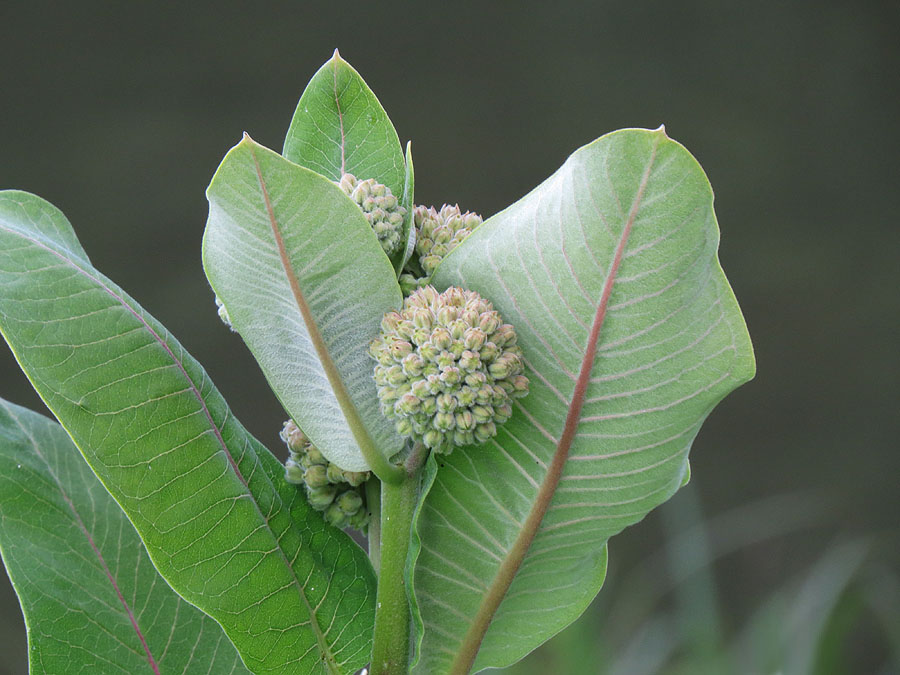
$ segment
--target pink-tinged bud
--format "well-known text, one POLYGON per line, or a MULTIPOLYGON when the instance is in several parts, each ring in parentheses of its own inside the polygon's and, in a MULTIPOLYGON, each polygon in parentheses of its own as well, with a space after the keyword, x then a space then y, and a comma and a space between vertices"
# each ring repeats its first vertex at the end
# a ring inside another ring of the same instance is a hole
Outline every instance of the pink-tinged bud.
POLYGON ((481 424, 488 422, 493 418, 494 414, 493 408, 489 405, 475 405, 470 408, 475 422, 481 424))
POLYGON ((490 335, 500 326, 500 318, 496 311, 486 311, 481 314, 479 318, 479 322, 478 326, 485 334, 490 335))
POLYGON ((396 330, 398 323, 401 319, 400 313, 392 311, 385 314, 381 323, 382 333, 388 334, 395 330, 396 330))
POLYGON ((432 416, 438 411, 437 402, 437 396, 428 396, 422 399, 422 404, 421 409, 423 413, 427 416, 432 416))
POLYGON ((494 419, 495 423, 501 424, 507 421, 512 416, 512 406, 508 403, 504 403, 494 407, 495 416, 494 419))
POLYGON ((458 312, 457 308, 453 306, 448 306, 446 305, 441 307, 437 314, 437 321, 444 326, 449 326, 456 320, 458 312))
POLYGON ((411 354, 413 347, 409 342, 402 340, 395 340, 391 342, 389 347, 391 355, 395 361, 402 361, 406 356, 411 354))
POLYGON ((483 331, 478 328, 469 328, 464 335, 464 343, 467 349, 479 352, 485 343, 486 335, 483 331))
POLYGON ((442 371, 447 368, 455 365, 456 361, 455 356, 451 352, 447 351, 443 351, 437 356, 436 363, 439 369, 442 371))
POLYGON ((489 364, 493 362, 501 352, 496 345, 491 341, 487 341, 482 347, 480 351, 480 357, 483 362, 489 364))
POLYGON ((434 318, 431 311, 426 308, 420 308, 411 312, 413 324, 416 328, 431 331, 434 323, 434 318))
POLYGON ((433 425, 436 430, 443 432, 449 431, 455 427, 455 416, 451 413, 444 413, 438 412, 433 419, 433 425))
POLYGON ((428 341, 419 344, 418 351, 421 357, 427 362, 436 360, 437 356, 441 353, 442 349, 437 346, 433 341, 428 341))
POLYGON ((503 349, 506 344, 508 337, 507 333, 505 331, 505 327, 510 324, 502 324, 495 330, 491 336, 491 340, 496 344, 498 348, 503 349))
POLYGON ((409 416, 419 411, 421 407, 421 400, 411 393, 404 394, 395 402, 394 407, 395 414, 399 416, 409 416))
POLYGON ((491 421, 477 425, 474 431, 474 436, 478 442, 484 442, 496 435, 496 425, 491 421))
POLYGON ((523 375, 519 375, 513 378, 513 390, 511 393, 512 397, 519 398, 523 397, 528 394, 529 386, 529 381, 527 377, 523 375))
POLYGON ((505 378, 510 374, 510 367, 505 361, 495 361, 494 363, 490 364, 489 369, 490 374, 496 379, 505 378))
POLYGON ((456 395, 459 407, 465 408, 469 408, 475 404, 475 392, 470 386, 463 386, 456 395))
POLYGON ((424 359, 417 353, 409 353, 401 360, 401 366, 404 374, 409 378, 418 376, 422 374, 425 364, 424 359))
POLYGON ((433 330, 432 334, 431 343, 440 350, 446 350, 452 345, 452 338, 447 328, 443 326, 439 326, 433 330))
POLYGON ((438 412, 452 412, 456 410, 458 404, 455 396, 449 393, 442 393, 435 397, 436 406, 438 412))
POLYGON ((443 369, 440 374, 440 380, 447 385, 457 385, 461 380, 461 371, 456 367, 451 366, 443 369))
POLYGON ((457 429, 465 431, 472 430, 475 424, 474 414, 469 410, 462 410, 461 412, 457 412, 455 416, 457 429))
POLYGON ((470 372, 480 367, 480 359, 477 352, 467 350, 462 352, 459 361, 459 368, 464 371, 470 372))
POLYGON ((435 449, 440 444, 445 435, 436 429, 430 429, 424 433, 422 440, 423 444, 430 449, 435 449))
POLYGON ((405 340, 410 340, 413 336, 415 332, 415 327, 410 320, 400 320, 395 330, 395 332, 405 340))
POLYGON ((462 340, 466 332, 471 327, 466 322, 460 319, 456 319, 449 326, 451 336, 456 340, 462 340))

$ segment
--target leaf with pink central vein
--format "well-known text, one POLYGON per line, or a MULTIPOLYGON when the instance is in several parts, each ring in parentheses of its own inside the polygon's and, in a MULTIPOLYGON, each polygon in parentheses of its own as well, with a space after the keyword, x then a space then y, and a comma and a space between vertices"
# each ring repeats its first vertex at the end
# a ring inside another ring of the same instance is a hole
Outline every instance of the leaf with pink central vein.
POLYGON ((366 556, 348 536, 325 523, 294 487, 283 480, 283 465, 238 423, 203 369, 157 321, 89 263, 64 216, 48 202, 25 192, 0 192, 0 329, 32 384, 78 446, 85 459, 133 523, 159 573, 182 597, 214 618, 222 626, 249 669, 257 673, 351 673, 366 663, 369 654, 374 607, 374 575, 366 556))
POLYGON ((749 338, 739 308, 717 260, 718 234, 711 188, 697 160, 661 130, 619 130, 576 151, 554 175, 515 204, 488 220, 444 260, 434 277, 437 286, 463 285, 491 299, 506 321, 515 325, 532 388, 491 443, 457 450, 442 461, 416 521, 418 557, 413 571, 418 631, 418 672, 436 674, 510 665, 577 618, 597 593, 605 577, 607 540, 670 497, 682 484, 688 469, 688 451, 703 421, 719 400, 753 375, 755 367, 749 338))
POLYGON ((62 428, 44 416, 0 399, 0 551, 25 615, 29 639, 29 668, 31 673, 93 672, 114 673, 161 673, 180 672, 249 673, 219 625, 177 595, 158 574, 131 523, 93 473, 62 428))

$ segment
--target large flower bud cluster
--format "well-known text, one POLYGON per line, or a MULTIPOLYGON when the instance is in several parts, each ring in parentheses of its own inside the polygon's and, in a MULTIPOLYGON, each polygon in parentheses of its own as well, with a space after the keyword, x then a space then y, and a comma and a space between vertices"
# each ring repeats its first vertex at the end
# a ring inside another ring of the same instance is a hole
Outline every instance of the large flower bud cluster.
POLYGON ((387 312, 382 321, 382 334, 371 343, 369 353, 377 362, 374 375, 383 414, 394 420, 398 434, 420 442, 437 452, 449 453, 456 446, 485 442, 497 433, 497 427, 512 415, 511 399, 527 395, 529 381, 523 374, 522 355, 513 326, 504 323, 492 304, 473 291, 452 287, 440 294, 430 285, 413 292, 405 301, 401 312, 387 312))
POLYGON ((348 173, 343 175, 337 185, 358 204, 375 233, 384 251, 389 255, 401 248, 403 224, 407 211, 393 194, 389 187, 379 183, 374 179, 359 180, 353 175, 348 173))
POLYGON ((417 236, 416 251, 419 257, 419 263, 426 277, 430 277, 442 259, 476 228, 484 221, 480 216, 471 212, 461 213, 458 205, 453 206, 444 204, 439 211, 432 207, 417 206, 414 211, 414 221, 417 236))
POLYGON ((285 477, 288 482, 304 486, 308 501, 313 508, 323 513, 328 522, 340 528, 351 527, 364 533, 367 528, 369 516, 366 506, 364 484, 370 477, 370 472, 349 472, 328 461, 292 420, 287 420, 280 435, 291 453, 285 464, 285 477))

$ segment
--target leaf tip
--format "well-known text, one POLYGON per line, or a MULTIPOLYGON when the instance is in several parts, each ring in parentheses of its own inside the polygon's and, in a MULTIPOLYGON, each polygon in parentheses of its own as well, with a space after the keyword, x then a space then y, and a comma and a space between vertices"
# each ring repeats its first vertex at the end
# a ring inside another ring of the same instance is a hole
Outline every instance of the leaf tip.
POLYGON ((654 130, 655 132, 665 138, 668 138, 666 131, 665 125, 661 124, 658 128, 654 130))

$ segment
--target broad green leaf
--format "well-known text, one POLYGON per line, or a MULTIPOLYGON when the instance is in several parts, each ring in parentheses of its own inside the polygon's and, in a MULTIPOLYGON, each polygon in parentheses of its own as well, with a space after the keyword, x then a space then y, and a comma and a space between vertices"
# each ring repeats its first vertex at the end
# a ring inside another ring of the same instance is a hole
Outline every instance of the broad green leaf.
POLYGON ((406 147, 406 175, 401 203, 407 212, 403 227, 403 238, 405 244, 402 250, 394 254, 395 258, 394 262, 395 270, 398 276, 402 273, 403 267, 412 256, 415 250, 416 236, 414 221, 414 169, 410 140, 406 147))
POLYGON ((490 444, 460 449, 443 459, 417 523, 421 546, 413 585, 424 625, 418 672, 435 674, 484 668, 507 666, 577 618, 601 587, 605 573, 607 540, 670 497, 686 479, 688 450, 705 417, 726 394, 753 376, 755 367, 749 337, 735 299, 717 260, 718 233, 710 185, 696 160, 661 130, 623 130, 603 137, 574 153, 555 174, 518 202, 487 221, 446 258, 434 276, 437 287, 460 285, 483 293, 518 331, 532 392, 516 403, 514 414, 490 444))
POLYGON ((43 416, 0 399, 0 552, 23 609, 28 630, 30 673, 94 672, 99 673, 248 673, 235 649, 216 622, 178 596, 157 573, 131 523, 91 471, 62 427, 43 416))
POLYGON ((380 412, 368 345, 379 333, 383 313, 400 307, 403 299, 392 267, 360 209, 335 184, 315 172, 292 163, 246 137, 224 158, 207 191, 210 208, 203 244, 204 267, 212 287, 227 308, 232 324, 248 345, 284 408, 329 460, 350 471, 379 470, 368 457, 373 455, 383 463, 403 446, 392 425, 380 412))
POLYGON ((336 181, 345 173, 351 173, 361 180, 372 178, 385 185, 399 198, 403 193, 405 171, 402 148, 397 133, 381 104, 361 77, 335 50, 333 58, 326 62, 312 78, 301 97, 287 133, 283 153, 284 157, 336 181))
POLYGON ((32 384, 78 446, 91 468, 128 516, 141 537, 156 568, 177 593, 220 623, 249 669, 255 672, 327 673, 351 672, 367 661, 373 617, 374 577, 364 553, 343 533, 328 525, 309 507, 301 493, 283 480, 281 464, 237 422, 202 368, 159 323, 87 262, 62 214, 46 201, 23 192, 0 192, 0 329, 32 384))

